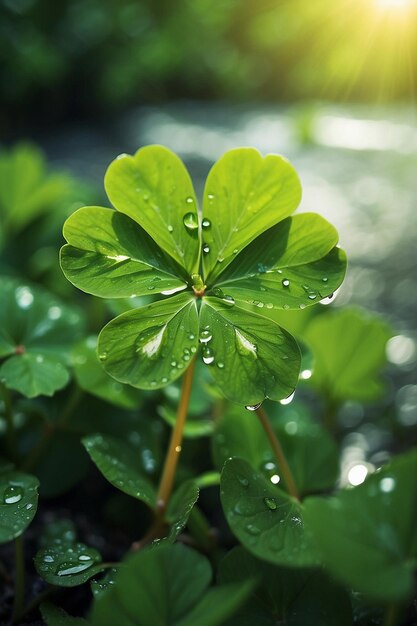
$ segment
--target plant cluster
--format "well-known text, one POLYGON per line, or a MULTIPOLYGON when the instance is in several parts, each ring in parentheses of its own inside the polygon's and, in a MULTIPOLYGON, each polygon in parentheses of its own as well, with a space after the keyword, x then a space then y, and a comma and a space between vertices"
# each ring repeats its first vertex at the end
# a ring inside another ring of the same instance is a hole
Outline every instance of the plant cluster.
MULTIPOLYGON (((360 309, 312 306, 331 302, 345 275, 346 259, 333 226, 316 214, 295 212, 302 192, 296 171, 284 158, 247 148, 229 151, 213 166, 206 181, 201 211, 188 173, 178 157, 161 146, 147 146, 133 156, 121 155, 106 170, 105 188, 113 209, 92 205, 74 210, 65 222, 60 264, 67 279, 90 298, 47 272, 33 281, 4 254, 0 287, 0 415, 3 426, 0 475, 0 542, 5 544, 2 569, 5 605, 15 623, 27 623, 39 608, 47 626, 75 625, 166 626, 340 625, 405 624, 415 595, 417 454, 408 430, 400 431, 385 400, 385 441, 397 440, 400 454, 375 457, 359 464, 370 476, 347 483, 343 462, 346 436, 352 433, 354 407, 374 406, 385 393, 385 346, 392 333, 385 321, 360 309)), ((50 223, 48 190, 56 183, 46 172, 25 180, 17 148, 0 161, 0 180, 25 181, 29 203, 12 189, 0 197, 2 240, 8 242, 12 226, 16 241, 25 241, 26 230, 43 232, 41 215, 50 223), (9 211, 9 199, 14 197, 24 219, 9 211)), ((27 161, 43 161, 35 150, 27 161)))

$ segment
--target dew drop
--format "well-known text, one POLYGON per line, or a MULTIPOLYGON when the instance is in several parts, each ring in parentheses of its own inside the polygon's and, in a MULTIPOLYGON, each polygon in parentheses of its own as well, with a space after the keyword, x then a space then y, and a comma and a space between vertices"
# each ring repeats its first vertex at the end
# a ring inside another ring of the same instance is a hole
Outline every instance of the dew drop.
POLYGON ((168 225, 168 227, 167 228, 169 233, 172 233, 174 229, 172 225, 168 225))
POLYGON ((245 408, 249 411, 253 412, 257 410, 262 404, 262 402, 260 402, 260 403, 252 405, 246 405, 245 408))
POLYGON ((215 196, 213 196, 215 195, 210 193, 206 195, 208 196, 206 197, 210 200, 208 201, 213 201, 215 196))
POLYGON ((53 563, 54 561, 54 557, 51 555, 44 555, 43 560, 46 563, 53 563))
POLYGON ((205 344, 212 340, 212 334, 209 329, 205 329, 201 331, 199 340, 201 344, 205 344))
POLYGON ((205 218, 202 221, 202 228, 208 230, 206 229, 210 229, 211 225, 211 221, 209 219, 205 218))
POLYGON ((136 342, 136 352, 139 352, 149 359, 155 359, 158 357, 163 345, 165 338, 165 334, 166 326, 161 327, 163 328, 157 327, 150 328, 140 334, 136 342))
POLYGON ((290 283, 291 282, 287 279, 283 279, 282 282, 283 287, 289 287, 290 283))
POLYGON ((235 301, 233 297, 229 295, 225 295, 223 299, 229 306, 233 306, 235 303, 235 301))
POLYGON ((233 251, 233 253, 235 256, 238 252, 238 250, 236 247, 233 251))
POLYGON ((212 350, 209 346, 204 346, 202 350, 202 354, 203 362, 207 365, 211 365, 214 361, 214 354, 212 350))
POLYGON ((286 405, 291 403, 293 399, 295 394, 295 389, 292 393, 285 398, 279 401, 281 405, 286 405))
POLYGON ((246 529, 248 533, 255 536, 260 534, 260 529, 256 526, 252 524, 248 524, 246 527, 246 529))
POLYGON ((191 198, 190 196, 186 198, 186 203, 189 204, 193 204, 194 201, 192 197, 191 198))
POLYGON ((192 212, 189 212, 184 215, 183 219, 183 223, 185 227, 188 231, 192 232, 198 229, 198 218, 196 213, 192 212))
POLYGON ((220 361, 217 363, 217 367, 220 369, 223 369, 224 367, 224 363, 220 361))
POLYGON ((103 362, 104 361, 108 358, 108 354, 107 352, 103 352, 99 354, 99 360, 103 362))
POLYGON ((337 289, 335 292, 324 298, 320 300, 320 304, 324 305, 328 305, 332 303, 335 299, 337 295, 338 291, 337 289))
POLYGON ((208 254, 210 252, 210 248, 208 244, 204 243, 203 244, 203 245, 202 249, 204 254, 208 254))
POLYGON ((64 562, 59 565, 56 570, 56 576, 65 576, 70 575, 77 574, 84 571, 92 566, 94 561, 90 557, 89 561, 76 563, 77 562, 64 562))
POLYGON ((248 479, 242 476, 237 476, 239 482, 243 487, 247 488, 249 486, 249 482, 248 479))
POLYGON ((81 554, 78 558, 78 560, 82 562, 86 562, 91 560, 91 556, 87 554, 81 554))
POLYGON ((327 281, 328 283, 328 278, 327 277, 323 277, 322 280, 322 282, 326 283, 327 281))
POLYGON ((4 504, 13 504, 18 503, 22 499, 23 495, 23 490, 20 486, 16 486, 10 485, 5 490, 3 496, 3 500, 4 504))
POLYGON ((268 508, 268 509, 272 511, 277 509, 277 504, 275 499, 270 497, 265 497, 264 500, 265 503, 268 508))
POLYGON ((234 329, 235 333, 236 347, 238 352, 243 356, 249 356, 256 359, 257 357, 257 346, 248 339, 242 332, 236 328, 234 329))

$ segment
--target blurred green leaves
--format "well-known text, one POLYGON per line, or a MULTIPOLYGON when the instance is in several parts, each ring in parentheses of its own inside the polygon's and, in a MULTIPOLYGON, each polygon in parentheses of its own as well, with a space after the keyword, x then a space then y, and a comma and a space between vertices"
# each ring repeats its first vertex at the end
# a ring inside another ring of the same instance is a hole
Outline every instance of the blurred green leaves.
POLYGON ((313 319, 308 325, 303 337, 314 353, 313 375, 310 384, 336 401, 350 400, 371 401, 376 399, 384 389, 380 374, 386 362, 386 344, 392 334, 390 327, 379 317, 354 308, 348 308, 337 311, 330 311, 313 319))
POLYGON ((2 301, 0 313, 0 380, 7 387, 18 391, 28 397, 34 397, 40 395, 50 395, 67 384, 69 377, 68 366, 70 362, 69 351, 75 340, 80 337, 83 330, 83 318, 78 310, 62 303, 56 298, 39 287, 33 287, 8 278, 0 278, 0 290, 2 301))
POLYGON ((47 172, 46 165, 43 155, 35 146, 21 143, 10 150, 0 149, 0 251, 7 239, 36 219, 40 215, 50 210, 67 198, 71 183, 71 179, 67 175, 61 174, 51 174, 47 172))
POLYGON ((338 579, 358 590, 374 601, 386 603, 407 601, 412 595, 414 573, 417 567, 417 535, 415 522, 417 514, 417 491, 415 477, 417 473, 417 451, 413 450, 407 454, 395 458, 380 471, 372 475, 360 486, 342 491, 328 498, 310 498, 305 501, 305 518, 313 534, 323 562, 338 579))
POLYGON ((251 589, 250 583, 239 585, 232 584, 209 588, 212 575, 210 564, 206 558, 194 551, 181 545, 169 546, 165 545, 152 550, 141 551, 127 559, 119 571, 114 585, 96 599, 93 608, 91 621, 94 626, 110 626, 116 622, 122 626, 148 626, 152 624, 163 626, 221 626, 226 618, 244 601, 251 589))

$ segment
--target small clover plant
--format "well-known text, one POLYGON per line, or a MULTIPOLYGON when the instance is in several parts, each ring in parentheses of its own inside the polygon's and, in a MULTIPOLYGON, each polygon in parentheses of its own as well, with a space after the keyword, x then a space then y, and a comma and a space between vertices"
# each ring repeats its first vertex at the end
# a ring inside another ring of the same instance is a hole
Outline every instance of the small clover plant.
POLYGON ((117 298, 161 294, 160 300, 120 315, 106 325, 100 334, 98 344, 99 357, 105 370, 118 381, 144 389, 157 389, 175 380, 189 367, 200 345, 202 359, 208 366, 217 385, 229 400, 253 407, 267 398, 279 400, 294 392, 300 368, 300 353, 295 340, 278 324, 262 315, 262 309, 301 309, 330 296, 342 283, 346 265, 345 253, 337 247, 337 231, 320 216, 308 213, 291 216, 300 201, 301 189, 295 169, 282 156, 270 155, 264 158, 254 149, 246 148, 228 151, 211 169, 206 182, 200 212, 191 180, 183 164, 175 154, 162 146, 147 146, 133 156, 121 155, 109 166, 105 178, 105 189, 116 210, 99 207, 85 207, 75 212, 65 223, 64 235, 68 243, 61 251, 61 265, 66 276, 74 285, 91 294, 105 298, 117 298), (249 310, 255 305, 259 313, 249 310))

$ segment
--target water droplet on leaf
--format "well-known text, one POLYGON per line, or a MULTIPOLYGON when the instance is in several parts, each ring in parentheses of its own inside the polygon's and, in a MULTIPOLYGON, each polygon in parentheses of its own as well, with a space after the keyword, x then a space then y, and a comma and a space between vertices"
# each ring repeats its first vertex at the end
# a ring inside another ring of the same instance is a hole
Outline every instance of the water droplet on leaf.
POLYGON ((269 510, 276 510, 277 508, 277 504, 275 499, 270 497, 266 497, 265 496, 264 501, 269 510))
POLYGON ((192 232, 198 229, 198 217, 196 213, 192 212, 189 212, 185 214, 183 218, 183 222, 185 227, 188 231, 192 232))
POLYGON ((257 410, 262 404, 262 402, 260 402, 260 403, 252 405, 246 405, 245 408, 249 411, 253 412, 257 410))
POLYGON ((3 496, 3 502, 6 504, 13 504, 18 503, 22 499, 23 495, 23 490, 20 486, 16 486, 10 485, 5 490, 3 496))
POLYGON ((214 361, 214 354, 212 350, 208 345, 204 346, 202 350, 202 354, 203 362, 208 365, 212 364, 214 361))
POLYGON ((209 342, 212 338, 212 334, 209 329, 205 329, 201 331, 200 338, 199 340, 201 344, 204 344, 209 342))

